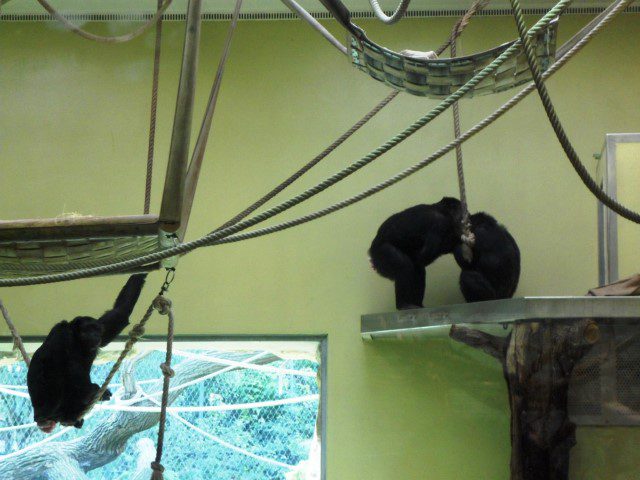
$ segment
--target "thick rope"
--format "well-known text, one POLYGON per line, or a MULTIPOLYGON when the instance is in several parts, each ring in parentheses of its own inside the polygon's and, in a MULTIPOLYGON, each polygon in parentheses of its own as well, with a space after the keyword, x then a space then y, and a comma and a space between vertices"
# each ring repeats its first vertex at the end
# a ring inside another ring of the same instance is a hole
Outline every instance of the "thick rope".
POLYGON ((65 26, 70 31, 86 39, 103 43, 124 43, 136 38, 145 32, 158 20, 171 4, 173 0, 165 0, 161 7, 157 11, 150 19, 141 26, 129 33, 118 36, 100 36, 86 31, 75 25, 60 13, 46 0, 37 0, 40 5, 51 15, 65 26))
POLYGON ((386 24, 393 24, 399 21, 405 14, 410 4, 410 0, 401 0, 401 2, 391 16, 387 16, 386 14, 380 6, 378 0, 370 0, 371 7, 372 7, 377 18, 386 24))
MULTIPOLYGON (((162 33, 162 27, 163 21, 162 16, 159 16, 156 23, 156 31, 154 53, 154 60, 152 86, 152 92, 150 114, 150 120, 147 159, 145 186, 144 209, 144 214, 149 214, 150 208, 153 170, 157 113, 157 106, 159 79, 159 70, 161 53, 162 33)), ((163 0, 158 0, 158 10, 160 10, 162 5, 163 0)))
POLYGON ((478 12, 485 8, 490 2, 490 0, 475 0, 474 2, 460 19, 456 23, 453 28, 450 36, 435 52, 438 56, 451 46, 452 44, 460 35, 468 25, 472 17, 478 12))
POLYGON ((153 303, 154 308, 162 315, 168 315, 168 327, 165 362, 160 365, 163 376, 163 385, 158 435, 155 460, 151 463, 152 473, 151 480, 163 480, 163 476, 164 468, 161 463, 163 450, 168 401, 169 397, 170 379, 176 374, 171 367, 172 355, 172 350, 174 335, 174 318, 171 306, 171 301, 161 296, 157 296, 153 303))
POLYGON ((139 339, 144 335, 146 324, 151 316, 156 305, 161 304, 163 296, 168 290, 175 277, 175 269, 168 268, 164 282, 160 289, 159 294, 149 306, 139 323, 131 328, 128 334, 128 339, 116 362, 114 364, 92 402, 86 406, 79 416, 78 420, 82 419, 86 414, 90 412, 95 405, 100 402, 110 383, 125 359, 139 339))
POLYGON ((0 298, 0 310, 11 333, 13 340, 13 348, 19 350, 27 367, 31 366, 30 365, 30 358, 24 346, 22 339, 19 334, 14 324, 11 319, 7 309, 0 298))
MULTIPOLYGON (((464 175, 462 145, 458 144, 455 148, 456 158, 456 165, 462 214, 461 223, 461 230, 462 252, 463 258, 468 262, 472 262, 473 258, 473 248, 475 244, 475 236, 471 228, 470 214, 468 208, 464 175)), ((454 138, 458 138, 461 133, 459 109, 459 105, 456 101, 452 106, 454 131, 454 138)), ((451 44, 450 49, 452 58, 456 57, 457 51, 457 34, 451 44)))
MULTIPOLYGON (((58 282, 98 275, 126 269, 189 252, 202 246, 229 242, 219 240, 263 221, 294 206, 324 190, 372 161, 402 141, 443 112, 452 102, 457 100, 494 71, 505 61, 517 51, 521 42, 517 41, 496 59, 426 115, 367 156, 326 180, 295 197, 254 217, 222 230, 212 232, 198 239, 162 251, 141 256, 136 259, 106 264, 101 264, 65 273, 7 279, 0 279, 0 286, 16 286, 58 282)), ((524 98, 532 90, 527 89, 517 95, 499 111, 467 132, 432 156, 381 184, 351 198, 313 214, 294 221, 289 226, 297 225, 348 206, 394 184, 417 171, 454 148, 457 143, 462 143, 503 114, 524 98)), ((535 35, 570 4, 570 0, 562 0, 530 29, 529 34, 535 35)), ((577 52, 594 35, 585 35, 569 52, 577 52)), ((556 61, 545 73, 555 72, 563 63, 556 61)), ((258 236, 265 233, 250 232, 250 236, 258 236)), ((232 241, 238 241, 243 236, 237 236, 232 241)))
POLYGON ((510 0, 513 10, 516 23, 535 85, 550 123, 565 153, 584 184, 599 200, 614 212, 635 223, 640 223, 640 213, 631 210, 624 206, 605 192, 591 176, 575 150, 563 127, 561 122, 555 111, 553 104, 543 80, 533 47, 526 33, 526 29, 521 8, 518 0, 510 0))
POLYGON ((237 223, 266 203, 305 174, 342 144, 394 99, 398 96, 399 91, 394 90, 370 111, 313 159, 258 200, 241 212, 213 231, 220 231, 237 223))

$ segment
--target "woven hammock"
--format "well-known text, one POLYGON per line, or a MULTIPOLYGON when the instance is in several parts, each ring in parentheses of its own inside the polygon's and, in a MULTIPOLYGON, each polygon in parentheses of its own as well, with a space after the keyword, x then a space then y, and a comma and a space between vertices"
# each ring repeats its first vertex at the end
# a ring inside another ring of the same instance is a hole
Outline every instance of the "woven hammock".
MULTIPOLYGON (((509 42, 487 51, 467 56, 443 59, 422 59, 396 52, 381 46, 368 39, 364 31, 355 25, 351 24, 356 33, 349 36, 351 62, 359 69, 367 73, 373 78, 394 88, 415 95, 437 99, 441 99, 454 92, 511 46, 515 42, 509 42)), ((532 78, 525 55, 520 47, 518 52, 500 66, 493 76, 488 77, 481 82, 464 97, 468 97, 501 92, 529 82, 532 78)), ((555 59, 558 23, 557 19, 552 22, 533 39, 533 43, 539 63, 544 72, 555 59)))

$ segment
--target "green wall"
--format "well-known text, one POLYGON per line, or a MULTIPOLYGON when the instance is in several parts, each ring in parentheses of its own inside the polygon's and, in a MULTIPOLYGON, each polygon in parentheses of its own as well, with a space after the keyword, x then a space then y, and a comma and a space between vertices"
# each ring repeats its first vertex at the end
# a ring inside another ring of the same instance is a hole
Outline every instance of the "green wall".
MULTIPOLYGON (((500 370, 491 359, 444 340, 399 344, 364 344, 359 337, 360 314, 393 310, 393 285, 370 271, 366 251, 379 223, 395 210, 457 194, 454 157, 449 155, 404 182, 346 210, 294 229, 243 243, 200 250, 182 259, 172 291, 180 334, 329 334, 328 478, 332 480, 372 480, 507 479, 509 454, 507 397, 500 370)), ((93 44, 66 33, 53 23, 0 23, 0 218, 46 217, 71 212, 99 215, 134 214, 142 210, 153 34, 124 45, 93 44)), ((388 93, 388 89, 350 67, 348 62, 300 22, 244 22, 239 25, 218 108, 189 232, 192 239, 223 223, 325 147, 388 93)), ((596 204, 566 161, 535 94, 464 147, 470 209, 489 211, 510 228, 521 247, 523 266, 518 295, 579 295, 597 283, 596 204)), ((640 131, 637 89, 640 67, 638 15, 621 16, 548 84, 560 115, 581 156, 593 168, 592 153, 599 152, 606 132, 640 131)), ((117 276, 52 285, 4 289, 0 293, 23 334, 45 334, 56 320, 106 309, 123 280, 117 276)), ((372 165, 277 220, 292 218, 350 196, 420 160, 452 138, 451 117, 447 114, 372 165)), ((364 129, 279 199, 301 191, 365 154, 434 106, 436 101, 402 95, 364 129)), ((630 479, 637 461, 626 460, 612 467, 610 458, 627 458, 638 439, 632 432, 581 429, 574 457, 575 479, 630 479), (603 446, 621 446, 613 457, 603 446)), ((182 25, 171 23, 164 30, 154 205, 158 206, 170 134, 183 32, 182 25)), ((393 48, 430 49, 440 44, 452 26, 453 19, 414 19, 392 27, 362 21, 370 36, 393 48)), ((206 23, 203 32, 196 114, 200 118, 228 24, 206 23)), ((514 37, 512 18, 475 19, 461 43, 463 53, 484 49, 514 37)), ((428 270, 427 305, 461 301, 453 259, 442 258, 428 270)), ((463 128, 468 128, 510 97, 513 92, 461 102, 463 128)), ((588 20, 584 15, 563 19, 560 30, 564 40, 588 20)), ((88 24, 93 31, 116 33, 132 26, 120 24, 88 24)), ((159 272, 151 277, 142 304, 151 299, 162 278, 159 272)), ((156 320, 149 331, 161 334, 164 325, 156 320)))

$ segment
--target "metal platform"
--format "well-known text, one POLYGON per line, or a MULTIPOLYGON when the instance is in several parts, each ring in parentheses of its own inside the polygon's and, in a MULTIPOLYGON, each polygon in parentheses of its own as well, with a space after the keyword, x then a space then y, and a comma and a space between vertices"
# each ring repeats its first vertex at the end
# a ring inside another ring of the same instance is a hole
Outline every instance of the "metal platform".
POLYGON ((387 339, 404 340, 443 334, 448 334, 448 328, 453 324, 473 324, 481 326, 498 326, 520 321, 590 318, 597 319, 613 319, 640 320, 640 297, 619 297, 569 296, 567 297, 526 297, 484 302, 468 303, 376 314, 367 314, 361 316, 361 334, 364 340, 387 339))

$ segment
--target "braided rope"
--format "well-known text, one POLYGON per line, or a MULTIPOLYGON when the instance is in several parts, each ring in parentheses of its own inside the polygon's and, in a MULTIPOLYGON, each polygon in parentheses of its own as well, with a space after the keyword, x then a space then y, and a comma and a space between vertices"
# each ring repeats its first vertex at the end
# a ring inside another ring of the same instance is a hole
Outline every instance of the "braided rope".
POLYGON ((523 44, 524 50, 535 85, 550 123, 564 151, 581 180, 594 196, 614 212, 635 223, 640 223, 640 214, 624 206, 605 192, 591 176, 578 155, 569 139, 555 110, 542 76, 532 45, 526 33, 526 29, 521 8, 518 0, 511 0, 512 7, 517 27, 523 44))
POLYGON ((394 99, 399 95, 400 91, 394 90, 388 95, 371 110, 319 154, 293 174, 271 190, 261 198, 226 222, 213 231, 220 231, 237 223, 266 203, 305 174, 342 144, 394 99))
MULTIPOLYGON (((294 206, 331 186, 372 161, 402 141, 443 112, 452 102, 457 100, 495 70, 518 49, 520 44, 519 39, 480 72, 426 115, 371 153, 335 175, 295 197, 254 217, 222 230, 212 232, 198 239, 162 251, 141 256, 136 259, 92 266, 87 268, 56 274, 6 279, 0 279, 0 286, 16 286, 58 282, 104 274, 133 267, 172 256, 186 253, 202 246, 228 242, 219 240, 263 221, 294 206)), ((430 157, 416 165, 408 172, 402 172, 383 183, 360 194, 316 213, 322 216, 361 200, 391 185, 422 168, 453 148, 457 142, 461 143, 511 108, 531 91, 527 91, 524 95, 518 95, 512 99, 513 104, 499 112, 494 112, 495 117, 487 123, 482 122, 458 139, 436 153, 434 158, 430 157)), ((529 30, 529 35, 535 35, 562 11, 569 4, 571 0, 561 0, 552 9, 529 30)), ((577 46, 581 47, 593 36, 585 35, 570 51, 576 51, 577 46)), ((309 221, 308 215, 294 222, 291 226, 309 221)), ((544 74, 557 70, 560 63, 556 62, 544 74)), ((237 236, 231 241, 238 241, 243 236, 237 236)), ((250 233, 256 236, 255 232, 250 233)))
MULTIPOLYGON (((152 183, 154 156, 157 113, 157 106, 159 79, 159 71, 161 51, 162 31, 162 27, 163 21, 162 16, 159 16, 156 23, 156 31, 154 53, 154 59, 150 119, 148 146, 145 185, 144 210, 144 214, 149 214, 150 210, 150 206, 152 183)), ((158 0, 157 7, 160 11, 163 0, 158 0)))
POLYGON ((401 2, 391 16, 387 16, 386 14, 380 6, 378 0, 370 0, 370 4, 373 9, 376 16, 379 20, 386 24, 393 24, 399 21, 405 14, 410 4, 410 0, 401 0, 401 2))
MULTIPOLYGON (((457 172, 461 206, 462 210, 461 227, 462 255, 467 262, 473 261, 473 248, 475 244, 475 236, 471 228, 471 224, 467 201, 465 180, 464 175, 462 146, 459 144, 455 146, 456 160, 456 168, 457 172)), ((454 138, 458 138, 461 133, 459 107, 458 101, 452 105, 454 133, 454 138)), ((457 41, 455 37, 450 46, 451 54, 452 59, 457 56, 457 41)))
POLYGON ((460 19, 456 23, 453 28, 450 36, 435 52, 438 56, 443 53, 446 49, 450 47, 453 43, 460 35, 468 25, 472 17, 478 12, 484 9, 490 2, 490 0, 475 0, 474 2, 460 19))
POLYGON ((31 366, 30 365, 30 359, 28 353, 27 353, 22 340, 14 324, 11 319, 7 309, 0 298, 0 310, 11 333, 13 340, 13 348, 19 350, 27 367, 31 366))
POLYGON ((170 379, 176 374, 171 367, 173 342, 174 336, 174 318, 171 301, 162 296, 157 296, 153 303, 154 308, 162 315, 168 315, 168 327, 166 353, 165 362, 160 365, 163 376, 163 385, 158 435, 155 460, 150 464, 153 471, 151 480, 163 480, 163 476, 164 468, 161 463, 162 458, 165 432, 168 401, 169 397, 170 379))
POLYGON ((100 36, 86 31, 75 25, 60 13, 46 0, 37 0, 40 5, 51 15, 65 26, 67 29, 83 38, 102 43, 124 43, 136 38, 145 32, 158 20, 171 4, 173 0, 165 0, 163 4, 150 19, 141 26, 129 33, 118 36, 100 36))

